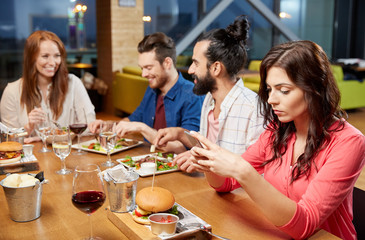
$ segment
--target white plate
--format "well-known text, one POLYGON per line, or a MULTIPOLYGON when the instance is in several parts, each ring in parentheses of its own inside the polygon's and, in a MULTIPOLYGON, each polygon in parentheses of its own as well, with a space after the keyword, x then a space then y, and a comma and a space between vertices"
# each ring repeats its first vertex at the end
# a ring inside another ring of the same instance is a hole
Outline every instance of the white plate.
MULTIPOLYGON (((144 171, 140 169, 137 170, 135 167, 131 167, 124 163, 123 160, 127 159, 125 158, 120 158, 122 159, 117 159, 117 161, 125 166, 130 169, 132 169, 136 172, 142 177, 151 176, 153 175, 153 171, 144 171)), ((156 175, 168 173, 172 172, 179 171, 179 169, 172 169, 170 170, 166 170, 156 171, 155 174, 156 175)), ((132 157, 133 162, 134 161, 138 161, 146 157, 151 155, 152 154, 147 154, 145 155, 136 156, 132 157)), ((168 161, 170 161, 165 158, 156 156, 158 157, 155 157, 159 160, 168 161)), ((175 154, 174 158, 176 156, 175 154)))
MULTIPOLYGON (((100 151, 93 149, 89 149, 82 146, 88 146, 92 143, 97 143, 97 140, 93 139, 88 141, 82 142, 80 142, 80 145, 82 150, 106 155, 107 154, 106 151, 100 151)), ((112 154, 127 150, 140 145, 143 144, 143 141, 138 141, 137 143, 130 146, 124 146, 120 148, 116 149, 115 148, 113 152, 110 153, 112 154)), ((76 149, 80 149, 79 148, 77 143, 72 145, 72 148, 76 149)), ((125 139, 125 141, 133 141, 135 140, 129 139, 125 139)))

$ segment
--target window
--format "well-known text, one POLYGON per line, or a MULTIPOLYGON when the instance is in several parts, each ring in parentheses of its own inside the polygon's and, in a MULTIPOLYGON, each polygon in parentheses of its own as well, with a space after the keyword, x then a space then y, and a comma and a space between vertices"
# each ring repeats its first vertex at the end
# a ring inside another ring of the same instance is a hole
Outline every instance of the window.
POLYGON ((22 74, 22 62, 24 43, 26 39, 33 31, 40 30, 47 30, 56 33, 65 44, 68 55, 67 61, 70 63, 80 62, 93 63, 93 59, 96 59, 96 31, 95 0, 79 1, 71 0, 67 1, 53 0, 39 0, 35 1, 23 0, 2 0, 0 3, 0 96, 8 82, 14 81, 20 78, 22 74), (79 13, 72 12, 77 4, 86 5, 79 13))

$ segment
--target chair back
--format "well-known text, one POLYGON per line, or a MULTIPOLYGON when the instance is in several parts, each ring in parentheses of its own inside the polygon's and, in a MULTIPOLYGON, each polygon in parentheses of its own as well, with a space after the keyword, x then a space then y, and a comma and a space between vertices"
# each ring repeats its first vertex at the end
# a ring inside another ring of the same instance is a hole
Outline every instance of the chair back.
POLYGON ((113 104, 115 108, 127 114, 132 114, 139 105, 142 100, 149 83, 147 79, 137 75, 125 73, 115 73, 112 90, 113 96, 113 104))
POLYGON ((260 71, 260 67, 262 60, 251 60, 248 66, 248 69, 254 71, 260 71))
POLYGON ((365 239, 365 191, 362 190, 356 187, 354 187, 353 194, 353 222, 355 229, 357 233, 357 238, 360 239, 365 239))
POLYGON ((342 66, 336 65, 331 65, 332 72, 336 81, 338 82, 336 83, 341 82, 343 82, 344 76, 344 75, 343 71, 342 66))

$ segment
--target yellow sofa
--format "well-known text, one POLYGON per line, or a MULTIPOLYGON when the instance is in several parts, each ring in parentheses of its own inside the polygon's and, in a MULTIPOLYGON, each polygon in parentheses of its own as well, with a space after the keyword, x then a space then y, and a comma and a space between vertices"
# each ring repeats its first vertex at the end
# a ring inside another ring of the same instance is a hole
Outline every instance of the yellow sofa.
MULTIPOLYGON (((341 94, 341 100, 340 105, 342 109, 353 109, 363 107, 365 107, 365 79, 362 83, 357 80, 344 80, 344 75, 342 67, 338 65, 332 65, 332 71, 336 81, 341 94)), ((260 81, 260 77, 245 77, 244 74, 242 78, 246 87, 258 93, 260 81)), ((261 62, 260 60, 252 60, 247 68, 250 70, 259 71, 261 62)))
MULTIPOLYGON (((249 76, 245 77, 245 76, 243 73, 242 79, 244 83, 244 86, 248 88, 257 93, 258 93, 260 84, 260 77, 258 76, 249 76)), ((258 71, 259 73, 260 68, 261 60, 253 60, 249 62, 248 70, 253 71, 258 71)))
POLYGON ((114 76, 112 88, 113 102, 114 108, 125 113, 129 115, 134 112, 134 111, 139 105, 142 100, 146 90, 149 84, 146 78, 141 77, 141 70, 139 67, 131 66, 127 66, 123 68, 123 73, 115 73, 114 76))
POLYGON ((341 101, 340 105, 342 109, 353 109, 363 107, 365 107, 365 80, 361 82, 357 80, 344 80, 344 75, 342 66, 336 65, 332 65, 332 71, 336 81, 341 94, 341 101))

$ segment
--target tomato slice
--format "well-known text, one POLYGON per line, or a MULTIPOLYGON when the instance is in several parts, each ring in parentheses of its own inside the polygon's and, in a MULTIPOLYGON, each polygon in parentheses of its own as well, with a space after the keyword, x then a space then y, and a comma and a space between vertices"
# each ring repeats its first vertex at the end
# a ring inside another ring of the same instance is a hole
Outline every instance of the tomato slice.
POLYGON ((140 214, 137 210, 136 208, 135 210, 135 214, 137 217, 141 217, 144 216, 140 214))

